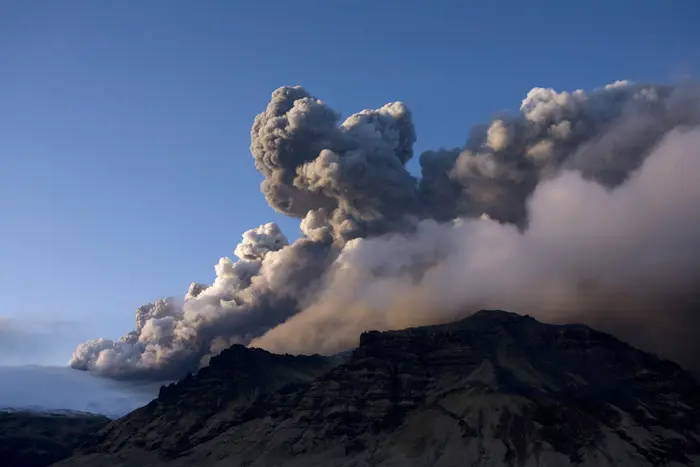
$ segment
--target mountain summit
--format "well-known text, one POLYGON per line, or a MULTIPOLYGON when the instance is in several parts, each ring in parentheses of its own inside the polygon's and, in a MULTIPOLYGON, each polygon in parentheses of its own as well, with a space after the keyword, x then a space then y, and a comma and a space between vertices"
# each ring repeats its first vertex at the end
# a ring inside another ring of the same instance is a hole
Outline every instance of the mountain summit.
POLYGON ((274 355, 262 350, 236 346, 213 358, 210 366, 174 385, 163 388, 157 400, 106 426, 94 442, 58 466, 245 466, 249 467, 370 466, 615 466, 700 465, 700 386, 676 364, 635 349, 610 335, 579 325, 548 325, 529 317, 501 311, 481 311, 463 320, 449 324, 396 331, 363 333, 359 346, 346 361, 318 356, 274 355))

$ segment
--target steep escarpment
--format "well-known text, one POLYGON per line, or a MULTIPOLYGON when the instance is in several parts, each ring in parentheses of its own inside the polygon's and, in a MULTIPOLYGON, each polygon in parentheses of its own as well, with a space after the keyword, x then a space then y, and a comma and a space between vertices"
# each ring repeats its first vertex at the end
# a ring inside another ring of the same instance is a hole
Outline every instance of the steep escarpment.
POLYGON ((156 402, 110 425, 91 449, 59 465, 66 466, 90 465, 267 466, 440 466, 631 465, 700 465, 700 387, 679 366, 633 348, 612 336, 579 325, 549 326, 531 318, 500 311, 483 311, 456 323, 389 332, 363 333, 359 346, 345 364, 318 357, 276 356, 263 351, 236 347, 228 351, 232 362, 261 373, 295 375, 288 378, 249 376, 243 371, 230 371, 230 382, 209 378, 204 370, 162 393, 156 402))

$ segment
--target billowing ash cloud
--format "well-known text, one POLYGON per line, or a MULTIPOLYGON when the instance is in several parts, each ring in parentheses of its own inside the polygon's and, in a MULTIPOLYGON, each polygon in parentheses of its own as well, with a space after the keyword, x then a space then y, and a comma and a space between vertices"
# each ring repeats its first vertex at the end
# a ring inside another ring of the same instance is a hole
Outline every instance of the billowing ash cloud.
POLYGON ((700 89, 699 85, 649 86, 618 82, 594 91, 558 92, 537 87, 528 93, 517 115, 503 115, 473 130, 464 147, 425 152, 420 156, 421 178, 413 177, 406 169, 416 135, 408 108, 399 102, 360 112, 341 122, 338 114, 300 87, 278 89, 253 125, 251 150, 258 170, 265 176, 261 188, 272 208, 301 220, 302 238, 290 245, 274 223, 246 232, 235 251, 238 261, 222 258, 216 268, 217 278, 210 287, 193 283, 183 302, 166 298, 138 309, 136 329, 118 341, 98 340, 79 345, 70 365, 114 377, 161 379, 192 371, 221 349, 236 341, 277 351, 331 353, 355 346, 362 330, 396 328, 449 321, 481 308, 502 308, 533 315, 547 321, 580 321, 613 332, 637 345, 697 368, 700 355, 700 295, 696 291, 700 282, 700 193, 700 89))
POLYGON ((407 221, 406 216, 419 207, 416 189, 416 179, 408 173, 404 165, 413 155, 412 147, 416 137, 411 115, 405 105, 399 102, 388 104, 377 110, 365 110, 350 117, 338 126, 339 115, 300 87, 286 88, 276 90, 265 112, 256 117, 252 130, 252 151, 257 169, 266 177, 261 187, 270 205, 280 212, 303 219, 303 233, 313 240, 320 241, 331 239, 341 242, 350 238, 382 233, 400 228, 407 221))

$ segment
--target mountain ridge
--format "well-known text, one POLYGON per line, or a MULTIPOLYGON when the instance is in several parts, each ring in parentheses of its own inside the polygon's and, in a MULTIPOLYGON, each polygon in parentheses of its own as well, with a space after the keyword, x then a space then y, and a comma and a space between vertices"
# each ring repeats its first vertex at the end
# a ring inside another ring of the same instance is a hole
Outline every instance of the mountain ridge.
POLYGON ((366 331, 347 361, 322 357, 279 356, 260 349, 234 347, 212 359, 210 368, 162 390, 158 400, 107 426, 90 447, 58 465, 62 467, 87 465, 126 466, 148 465, 247 466, 387 466, 460 465, 469 458, 474 466, 595 465, 700 465, 700 392, 697 382, 676 364, 636 349, 610 335, 582 325, 553 325, 501 310, 484 310, 457 322, 397 331, 366 331), (235 393, 195 422, 182 430, 182 418, 167 410, 200 410, 197 400, 204 388, 216 388, 214 374, 231 376, 235 393), (294 372, 283 369, 292 364, 294 372))

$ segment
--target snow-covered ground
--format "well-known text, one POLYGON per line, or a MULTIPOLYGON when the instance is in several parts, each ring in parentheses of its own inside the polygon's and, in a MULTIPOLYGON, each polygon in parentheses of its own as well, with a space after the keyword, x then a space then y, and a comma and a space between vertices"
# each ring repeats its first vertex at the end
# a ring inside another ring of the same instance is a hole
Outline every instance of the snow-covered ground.
POLYGON ((103 414, 113 418, 119 417, 138 407, 143 406, 157 396, 160 384, 148 383, 120 382, 97 377, 90 374, 67 367, 49 366, 0 366, 0 408, 28 409, 46 411, 66 410, 88 412, 103 414))

